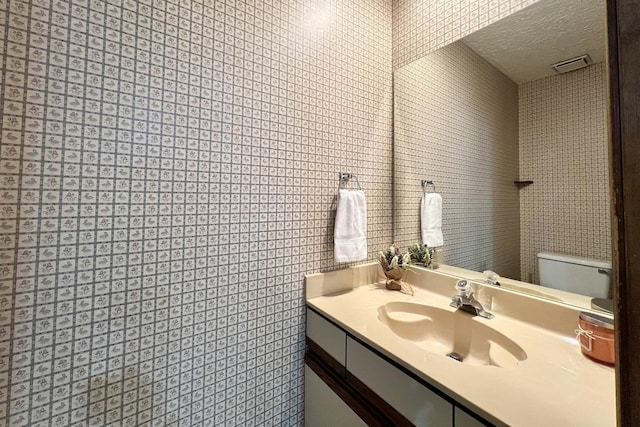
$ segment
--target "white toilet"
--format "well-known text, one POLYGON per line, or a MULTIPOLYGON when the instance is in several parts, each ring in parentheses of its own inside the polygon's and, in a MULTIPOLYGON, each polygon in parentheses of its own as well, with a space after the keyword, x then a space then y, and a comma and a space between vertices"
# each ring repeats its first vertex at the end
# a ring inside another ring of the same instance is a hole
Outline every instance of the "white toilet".
POLYGON ((547 252, 541 252, 537 254, 538 260, 538 268, 540 283, 543 286, 593 297, 598 298, 609 298, 611 263, 604 261, 580 257, 571 256, 547 252))

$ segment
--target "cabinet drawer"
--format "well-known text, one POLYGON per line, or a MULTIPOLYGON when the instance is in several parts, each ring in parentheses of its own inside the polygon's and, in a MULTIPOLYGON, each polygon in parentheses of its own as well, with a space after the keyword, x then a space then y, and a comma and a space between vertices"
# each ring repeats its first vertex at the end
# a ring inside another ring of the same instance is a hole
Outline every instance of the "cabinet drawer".
POLYGON ((305 364, 305 427, 325 427, 330 426, 353 427, 365 427, 368 425, 318 376, 305 364))
POLYGON ((453 405, 387 361, 356 341, 348 337, 347 342, 347 371, 358 379, 415 425, 440 427, 453 425, 453 405))
POLYGON ((346 339, 346 334, 344 331, 313 311, 307 308, 306 336, 317 344, 338 362, 345 367, 346 339))

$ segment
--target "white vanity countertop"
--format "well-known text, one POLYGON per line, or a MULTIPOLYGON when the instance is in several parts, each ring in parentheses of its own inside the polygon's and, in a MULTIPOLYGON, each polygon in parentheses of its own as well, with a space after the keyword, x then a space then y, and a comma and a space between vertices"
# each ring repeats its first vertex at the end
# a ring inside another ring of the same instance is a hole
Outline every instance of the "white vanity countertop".
POLYGON ((496 316, 491 320, 475 317, 473 321, 482 322, 513 340, 527 353, 527 358, 512 369, 489 366, 472 366, 420 349, 416 344, 398 337, 378 319, 378 307, 393 301, 401 301, 426 304, 453 311, 449 304, 457 277, 425 270, 414 272, 407 277, 415 292, 413 296, 385 289, 384 282, 380 278, 381 271, 375 263, 329 273, 309 275, 306 280, 307 304, 349 332, 494 424, 513 426, 563 426, 598 427, 615 426, 615 377, 613 368, 596 363, 583 356, 573 333, 576 326, 579 309, 535 298, 518 295, 498 289, 485 291, 492 302, 491 312, 496 316))

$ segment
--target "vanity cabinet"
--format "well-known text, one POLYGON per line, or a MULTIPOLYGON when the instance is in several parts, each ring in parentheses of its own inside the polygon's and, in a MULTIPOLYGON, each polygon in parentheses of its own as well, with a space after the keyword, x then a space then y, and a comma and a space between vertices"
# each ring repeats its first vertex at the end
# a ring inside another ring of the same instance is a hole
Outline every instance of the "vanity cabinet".
POLYGON ((347 337, 347 371, 352 374, 365 385, 404 416, 408 421, 417 426, 453 426, 453 405, 449 402, 423 385, 352 338, 347 337))
POLYGON ((306 336, 315 343, 344 368, 346 364, 345 355, 346 357, 346 332, 312 310, 307 309, 306 336))
POLYGON ((305 416, 306 420, 305 425, 308 427, 323 427, 330 426, 353 427, 364 427, 368 426, 308 365, 307 365, 305 368, 305 416))
POLYGON ((347 425, 393 426, 481 427, 490 425, 461 407, 454 399, 437 390, 390 359, 373 349, 318 313, 307 308, 307 351, 305 357, 305 392, 306 426, 312 427, 316 426, 347 425))

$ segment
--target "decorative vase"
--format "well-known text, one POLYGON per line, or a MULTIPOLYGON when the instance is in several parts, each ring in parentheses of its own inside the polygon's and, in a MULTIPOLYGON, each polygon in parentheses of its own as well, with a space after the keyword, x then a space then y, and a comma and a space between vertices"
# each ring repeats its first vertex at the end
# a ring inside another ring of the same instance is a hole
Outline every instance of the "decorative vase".
POLYGON ((384 270, 384 273, 387 278, 386 284, 386 288, 390 290, 402 290, 402 280, 407 270, 400 268, 395 268, 390 270, 384 270))

